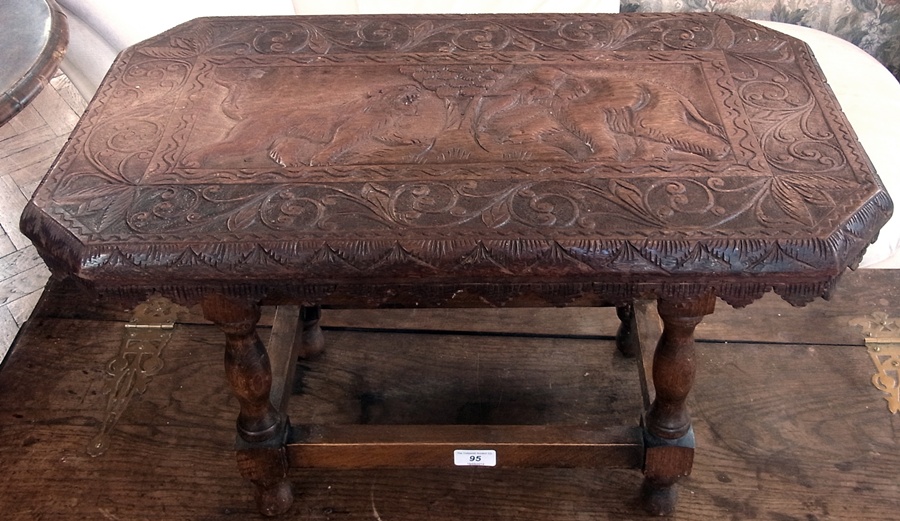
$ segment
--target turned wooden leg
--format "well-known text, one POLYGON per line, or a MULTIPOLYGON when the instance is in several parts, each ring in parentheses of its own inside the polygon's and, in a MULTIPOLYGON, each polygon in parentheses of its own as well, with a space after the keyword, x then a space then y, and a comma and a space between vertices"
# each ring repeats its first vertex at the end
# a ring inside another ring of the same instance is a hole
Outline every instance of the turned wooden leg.
POLYGON ((301 343, 299 354, 300 358, 312 358, 319 355, 324 352, 325 347, 323 334, 319 322, 321 314, 321 306, 305 306, 301 308, 301 320, 302 324, 301 343))
POLYGON ((686 401, 693 384, 695 373, 694 330, 704 316, 713 312, 715 298, 710 295, 693 300, 658 300, 658 310, 663 323, 663 331, 654 355, 652 373, 656 396, 644 418, 645 440, 645 454, 643 496, 645 506, 650 513, 658 515, 672 514, 676 499, 675 484, 679 478, 690 474, 694 452, 694 437, 686 401))
POLYGON ((634 308, 632 303, 624 305, 616 306, 616 310, 620 323, 616 336, 616 346, 621 354, 627 358, 631 358, 635 357, 639 350, 636 344, 638 338, 634 331, 634 308))
POLYGON ((261 513, 270 516, 286 512, 292 504, 293 496, 290 483, 287 479, 288 464, 285 447, 288 424, 286 416, 272 405, 270 398, 272 382, 272 371, 267 351, 256 333, 256 324, 260 317, 259 306, 252 302, 216 295, 207 297, 203 301, 203 309, 205 317, 218 325, 225 334, 225 367, 227 379, 240 405, 240 411, 237 421, 237 430, 239 437, 237 444, 237 459, 242 475, 255 484, 257 504, 261 513))

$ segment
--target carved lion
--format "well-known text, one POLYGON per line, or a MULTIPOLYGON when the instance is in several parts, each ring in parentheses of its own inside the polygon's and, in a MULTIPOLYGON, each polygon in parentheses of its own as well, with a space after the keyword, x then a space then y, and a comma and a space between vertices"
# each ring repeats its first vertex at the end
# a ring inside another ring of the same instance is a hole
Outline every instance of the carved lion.
POLYGON ((183 161, 188 166, 212 165, 259 164, 261 152, 270 160, 286 167, 350 164, 360 161, 409 162, 430 148, 446 123, 446 112, 443 102, 431 96, 422 96, 422 88, 414 84, 386 85, 365 94, 359 99, 326 103, 315 103, 305 100, 270 105, 278 108, 256 113, 241 105, 241 99, 257 99, 262 93, 247 94, 250 79, 230 84, 230 92, 222 106, 222 112, 233 120, 238 120, 222 140, 190 153, 183 161))

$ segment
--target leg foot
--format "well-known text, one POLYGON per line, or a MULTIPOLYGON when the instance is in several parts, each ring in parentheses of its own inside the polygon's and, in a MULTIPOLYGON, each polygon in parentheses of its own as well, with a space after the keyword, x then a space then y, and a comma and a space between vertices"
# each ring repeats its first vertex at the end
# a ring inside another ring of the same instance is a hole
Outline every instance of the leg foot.
POLYGON ((256 324, 260 316, 259 308, 256 303, 219 295, 210 295, 202 301, 205 317, 218 325, 225 334, 225 369, 229 384, 240 405, 240 411, 237 421, 237 462, 242 475, 255 485, 257 503, 263 515, 276 515, 289 509, 292 501, 290 484, 287 479, 288 463, 284 444, 290 427, 286 415, 272 404, 270 397, 273 378, 269 356, 256 331, 256 324))
POLYGON ((644 508, 649 515, 662 516, 666 516, 674 514, 678 494, 674 483, 666 485, 656 483, 646 480, 642 483, 641 496, 641 501, 644 508))
POLYGON ((259 512, 264 516, 273 517, 287 512, 291 507, 293 503, 293 489, 291 483, 287 480, 283 480, 272 484, 267 484, 253 483, 256 487, 256 501, 259 512))
POLYGON ((694 452, 694 438, 690 415, 686 405, 686 401, 693 384, 695 374, 694 331, 704 316, 713 312, 715 300, 712 294, 692 300, 659 300, 658 310, 664 325, 653 359, 652 376, 656 395, 644 418, 645 457, 644 466, 645 480, 642 495, 646 509, 657 516, 671 513, 674 508, 676 496, 675 485, 679 479, 690 474, 692 468, 694 452))
POLYGON ((632 358, 636 356, 639 351, 636 343, 638 338, 634 331, 634 311, 633 304, 628 304, 615 307, 620 323, 616 336, 616 346, 621 354, 627 358, 632 358))
POLYGON ((653 515, 668 515, 673 513, 677 497, 677 489, 676 484, 681 478, 690 474, 693 462, 695 442, 692 428, 682 438, 672 439, 660 438, 645 432, 644 437, 645 452, 644 473, 645 478, 642 486, 641 497, 644 508, 653 515))
POLYGON ((303 306, 301 310, 302 331, 300 340, 301 344, 299 355, 300 358, 313 358, 322 354, 325 348, 324 336, 319 323, 321 312, 320 306, 303 306))
POLYGON ((293 504, 293 488, 287 477, 289 465, 284 445, 270 448, 249 448, 240 442, 237 454, 237 463, 242 475, 254 485, 256 502, 259 512, 265 516, 275 516, 287 512, 293 504))

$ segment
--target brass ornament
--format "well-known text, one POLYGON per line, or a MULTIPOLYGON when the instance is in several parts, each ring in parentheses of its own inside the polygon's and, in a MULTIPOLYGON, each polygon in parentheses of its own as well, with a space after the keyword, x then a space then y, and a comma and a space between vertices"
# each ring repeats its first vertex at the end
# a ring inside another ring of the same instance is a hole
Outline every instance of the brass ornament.
POLYGON ((107 397, 104 419, 100 431, 91 441, 86 450, 90 456, 95 457, 102 455, 108 450, 110 443, 110 434, 127 408, 133 396, 143 394, 152 379, 164 366, 162 354, 172 336, 177 315, 183 308, 160 296, 153 296, 135 308, 132 319, 126 324, 119 353, 106 364, 106 372, 108 376, 105 382, 103 392, 107 397))
POLYGON ((868 352, 876 368, 876 372, 871 379, 873 385, 879 390, 885 393, 884 399, 888 402, 889 411, 895 414, 900 412, 900 326, 895 319, 889 317, 887 313, 881 312, 876 312, 867 317, 852 320, 849 324, 862 328, 868 352))

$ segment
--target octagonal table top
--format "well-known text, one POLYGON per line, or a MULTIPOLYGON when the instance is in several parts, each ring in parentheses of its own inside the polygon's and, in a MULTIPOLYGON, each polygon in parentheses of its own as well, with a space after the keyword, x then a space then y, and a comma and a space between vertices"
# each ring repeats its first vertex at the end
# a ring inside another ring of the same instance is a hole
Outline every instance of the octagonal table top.
POLYGON ((539 15, 198 18, 121 53, 56 163, 23 215, 22 226, 54 269, 100 287, 257 287, 263 294, 279 282, 353 284, 429 283, 476 284, 620 283, 641 285, 649 293, 688 285, 711 288, 732 303, 743 304, 771 287, 796 303, 826 292, 840 272, 857 260, 891 214, 891 202, 805 44, 793 38, 736 17, 705 14, 539 15))

